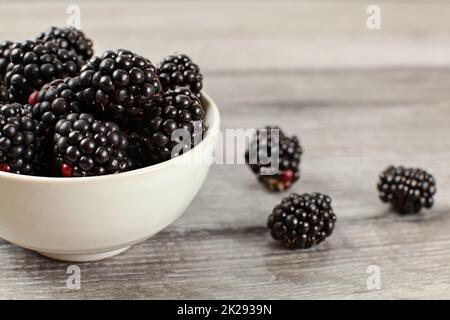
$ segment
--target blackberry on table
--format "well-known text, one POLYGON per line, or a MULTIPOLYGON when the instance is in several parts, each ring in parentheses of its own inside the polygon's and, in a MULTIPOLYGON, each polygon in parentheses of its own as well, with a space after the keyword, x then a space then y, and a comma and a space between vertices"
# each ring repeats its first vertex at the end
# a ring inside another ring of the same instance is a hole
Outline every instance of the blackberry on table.
POLYGON ((43 85, 55 79, 60 79, 70 76, 74 76, 80 71, 80 65, 77 57, 74 53, 64 49, 59 49, 55 43, 51 42, 44 43, 32 41, 26 41, 16 45, 10 52, 10 61, 7 67, 5 77, 5 81, 9 91, 10 97, 14 102, 26 103, 31 93, 36 90, 40 90, 43 85))
POLYGON ((76 98, 76 94, 79 89, 79 83, 76 78, 67 78, 63 80, 59 79, 55 80, 43 86, 43 87, 40 91, 36 91, 31 94, 28 103, 33 106, 33 113, 36 118, 37 119, 43 122, 46 127, 50 127, 56 123, 61 117, 71 112, 79 113, 84 110, 76 98))
POLYGON ((90 107, 92 112, 99 116, 109 120, 120 121, 125 121, 124 119, 132 118, 142 116, 145 109, 151 108, 153 103, 157 100, 161 92, 161 86, 154 65, 147 59, 128 50, 120 49, 116 51, 106 51, 100 56, 92 58, 82 69, 79 78, 82 89, 77 95, 78 100, 90 107))
POLYGON ((127 138, 121 132, 117 124, 113 122, 106 122, 95 120, 93 114, 83 113, 71 113, 60 119, 56 124, 54 139, 54 150, 56 165, 62 176, 69 177, 95 176, 109 174, 126 171, 131 168, 131 159, 128 158, 126 151, 128 144, 127 138))
POLYGON ((141 137, 141 152, 145 163, 150 164, 156 164, 170 159, 170 158, 190 149, 200 142, 206 129, 205 122, 205 112, 199 99, 187 88, 179 88, 174 90, 170 90, 164 93, 163 98, 154 106, 150 109, 146 110, 143 123, 137 126, 141 137), (181 147, 177 154, 173 148, 176 146, 181 147), (172 137, 175 129, 182 129, 177 133, 172 137))
POLYGON ((320 243, 332 234, 336 221, 336 216, 331 205, 332 199, 328 196, 320 193, 302 194, 301 195, 293 193, 283 199, 281 203, 275 206, 267 221, 267 225, 274 239, 281 242, 288 248, 299 248, 304 249, 320 243))
POLYGON ((0 171, 4 171, 9 172, 30 175, 35 173, 39 161, 38 157, 40 145, 41 134, 41 125, 37 120, 33 119, 31 106, 14 103, 10 104, 6 104, 0 107, 0 171))
POLYGON ((436 183, 434 177, 424 170, 413 168, 397 167, 391 166, 380 174, 380 179, 377 186, 380 198, 384 202, 391 203, 394 209, 401 213, 417 213, 423 208, 430 209, 434 203, 433 197, 436 192, 436 183))
POLYGON ((74 52, 78 56, 80 61, 84 62, 90 59, 93 55, 93 44, 91 40, 86 37, 84 33, 80 30, 73 27, 65 27, 61 28, 52 26, 48 31, 40 33, 36 38, 36 40, 44 42, 53 41, 59 48, 74 52))
POLYGON ((178 87, 187 87, 200 98, 203 85, 203 77, 197 64, 195 64, 186 54, 175 54, 165 57, 163 60, 158 66, 158 75, 164 90, 175 89, 178 87))
POLYGON ((269 190, 274 191, 282 191, 290 188, 292 184, 298 180, 300 176, 299 168, 301 156, 303 152, 297 136, 287 137, 279 127, 268 127, 264 129, 258 129, 245 154, 246 163, 257 176, 259 181, 269 190), (273 152, 278 152, 278 157, 275 158, 276 163, 270 162, 273 152), (278 140, 272 140, 276 133, 278 133, 278 140), (274 168, 276 172, 266 172, 270 168, 274 168))

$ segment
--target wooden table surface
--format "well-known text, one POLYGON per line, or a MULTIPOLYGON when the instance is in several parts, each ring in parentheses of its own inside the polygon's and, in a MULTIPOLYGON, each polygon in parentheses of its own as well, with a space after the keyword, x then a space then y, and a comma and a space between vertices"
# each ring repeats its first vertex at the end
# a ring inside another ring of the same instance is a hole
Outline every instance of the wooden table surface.
MULTIPOLYGON (((382 30, 371 31, 366 28, 366 8, 372 1, 216 1, 132 1, 114 2, 98 1, 80 2, 82 28, 95 42, 97 52, 111 48, 125 47, 147 56, 155 62, 172 51, 183 51, 192 56, 202 67, 206 89, 221 108, 222 128, 250 128, 277 123, 288 133, 300 136, 305 151, 301 166, 302 180, 293 186, 292 192, 318 191, 332 195, 338 220, 334 234, 321 245, 306 251, 285 250, 272 241, 265 227, 266 217, 285 194, 266 193, 245 165, 214 165, 201 191, 181 218, 159 234, 116 257, 104 261, 81 264, 81 290, 66 288, 68 263, 56 262, 0 240, 0 298, 97 298, 289 298, 450 298, 450 89, 450 1, 380 1, 382 30), (378 173, 390 164, 423 167, 435 175, 438 185, 435 208, 420 215, 404 217, 395 214, 379 201, 375 187, 378 173), (381 283, 380 290, 367 290, 368 268, 371 264, 379 267, 381 283)), ((66 8, 72 1, 4 1, 0 3, 0 39, 23 40, 52 25, 63 25, 67 19, 66 8)))

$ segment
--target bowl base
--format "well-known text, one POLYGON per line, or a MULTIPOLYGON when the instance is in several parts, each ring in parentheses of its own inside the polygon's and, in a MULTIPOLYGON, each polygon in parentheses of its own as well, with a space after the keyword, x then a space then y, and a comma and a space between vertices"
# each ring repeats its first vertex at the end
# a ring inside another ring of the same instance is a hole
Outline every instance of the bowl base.
POLYGON ((38 253, 48 258, 61 261, 72 262, 85 262, 96 261, 106 259, 115 256, 124 252, 131 247, 126 247, 119 249, 110 251, 93 253, 87 254, 63 254, 46 252, 38 251, 38 253))

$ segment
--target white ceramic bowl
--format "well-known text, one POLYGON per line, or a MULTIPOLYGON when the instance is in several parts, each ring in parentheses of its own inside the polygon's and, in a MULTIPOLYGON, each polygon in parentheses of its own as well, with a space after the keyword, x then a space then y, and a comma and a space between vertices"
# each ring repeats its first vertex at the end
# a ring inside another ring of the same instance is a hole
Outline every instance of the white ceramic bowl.
POLYGON ((188 206, 201 187, 208 173, 211 161, 197 161, 201 158, 211 160, 217 140, 220 124, 220 115, 214 102, 205 93, 204 98, 208 130, 204 139, 194 148, 180 156, 159 164, 137 170, 105 176, 80 178, 56 178, 27 176, 0 172, 0 237, 19 246, 37 251, 43 255, 59 260, 80 262, 98 260, 113 256, 124 251, 134 244, 151 237, 176 220, 188 206), (198 159, 192 164, 192 158, 198 159))

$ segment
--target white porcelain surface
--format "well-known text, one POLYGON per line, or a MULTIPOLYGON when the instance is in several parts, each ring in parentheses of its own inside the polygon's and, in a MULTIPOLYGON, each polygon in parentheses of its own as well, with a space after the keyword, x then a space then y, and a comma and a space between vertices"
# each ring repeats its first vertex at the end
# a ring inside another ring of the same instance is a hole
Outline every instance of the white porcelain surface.
POLYGON ((217 140, 220 124, 220 117, 217 107, 211 99, 205 94, 207 133, 203 141, 190 151, 181 156, 159 164, 141 169, 107 176, 80 178, 57 178, 35 177, 0 172, 0 237, 10 242, 29 249, 35 250, 51 258, 68 261, 89 261, 102 259, 122 252, 132 245, 154 235, 177 219, 184 211, 202 186, 210 167, 210 162, 192 163, 191 159, 208 158, 212 156, 217 140))

